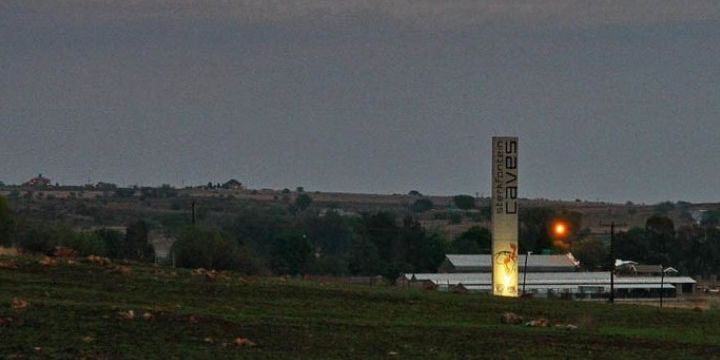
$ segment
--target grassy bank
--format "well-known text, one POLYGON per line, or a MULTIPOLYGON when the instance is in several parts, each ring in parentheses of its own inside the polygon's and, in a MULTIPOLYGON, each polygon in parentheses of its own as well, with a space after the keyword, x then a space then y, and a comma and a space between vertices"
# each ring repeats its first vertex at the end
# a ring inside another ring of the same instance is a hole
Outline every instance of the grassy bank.
POLYGON ((720 358, 720 311, 696 312, 689 310, 573 302, 558 300, 508 300, 476 295, 462 295, 390 288, 330 285, 262 278, 245 278, 238 275, 220 276, 213 281, 189 271, 145 266, 96 265, 79 261, 73 264, 40 265, 37 258, 0 258, 0 289, 0 355, 18 358, 212 358, 275 359, 281 358, 348 359, 388 358, 418 359, 493 358, 720 358), (529 319, 544 317, 552 323, 572 323, 581 327, 574 331, 555 328, 534 328, 500 323, 500 313, 511 310, 529 319), (10 305, 14 297, 28 302, 27 307, 10 305))

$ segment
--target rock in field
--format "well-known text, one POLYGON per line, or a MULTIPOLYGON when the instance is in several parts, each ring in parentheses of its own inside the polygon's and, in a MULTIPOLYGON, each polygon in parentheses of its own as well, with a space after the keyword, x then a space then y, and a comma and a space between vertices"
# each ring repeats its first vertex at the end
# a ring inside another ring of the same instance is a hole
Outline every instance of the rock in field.
POLYGON ((526 323, 525 325, 531 327, 549 327, 550 325, 549 321, 547 319, 541 318, 539 319, 532 320, 526 323))
POLYGON ((501 322, 505 324, 521 324, 523 321, 523 317, 517 314, 510 312, 506 312, 502 314, 501 318, 501 322))

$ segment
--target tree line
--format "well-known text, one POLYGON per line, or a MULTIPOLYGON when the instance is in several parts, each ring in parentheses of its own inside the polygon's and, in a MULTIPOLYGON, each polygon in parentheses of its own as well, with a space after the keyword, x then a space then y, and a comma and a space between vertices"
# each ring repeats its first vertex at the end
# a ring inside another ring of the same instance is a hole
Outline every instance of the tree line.
MULTIPOLYGON (((272 205, 249 202, 238 206, 230 213, 216 213, 200 208, 198 222, 193 226, 189 218, 158 222, 151 219, 137 219, 128 223, 126 233, 103 228, 91 231, 79 231, 65 224, 15 217, 5 197, 0 197, 0 246, 13 245, 30 252, 50 253, 57 245, 74 249, 81 255, 97 255, 150 262, 155 257, 148 238, 151 230, 164 232, 166 236, 177 239, 172 250, 173 258, 177 266, 238 270, 247 273, 289 275, 314 274, 345 276, 355 275, 395 277, 404 272, 435 272, 447 254, 490 254, 492 233, 483 226, 474 226, 451 239, 438 229, 426 228, 419 222, 417 211, 399 212, 379 211, 363 213, 358 216, 344 216, 333 210, 320 210, 313 206, 310 196, 300 197, 289 206, 272 205)), ((672 220, 661 213, 648 218, 645 228, 636 228, 616 235, 615 257, 651 264, 661 264, 675 267, 684 274, 720 274, 720 215, 716 212, 708 212, 698 224, 675 228, 672 220)), ((582 216, 578 213, 538 207, 520 209, 520 253, 562 253, 571 251, 587 270, 607 269, 611 262, 607 241, 589 235, 588 231, 581 229, 582 216), (569 236, 559 237, 553 235, 551 227, 558 220, 567 225, 569 236)), ((472 196, 456 199, 462 206, 471 206, 472 196)))
POLYGON ((718 229, 718 212, 708 212, 698 223, 682 226, 676 229, 672 220, 667 216, 658 214, 648 218, 644 228, 634 228, 618 234, 616 241, 616 258, 629 259, 642 263, 657 264, 674 267, 682 273, 690 275, 703 275, 720 274, 720 229, 718 229))

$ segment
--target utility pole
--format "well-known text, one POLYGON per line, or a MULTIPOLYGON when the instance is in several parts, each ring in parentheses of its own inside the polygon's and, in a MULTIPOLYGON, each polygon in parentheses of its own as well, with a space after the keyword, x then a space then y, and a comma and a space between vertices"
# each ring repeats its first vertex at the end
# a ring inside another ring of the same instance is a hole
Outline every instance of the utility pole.
POLYGON ((192 206, 192 225, 194 226, 196 223, 196 216, 195 207, 196 203, 194 199, 192 202, 191 208, 192 206))
POLYGON ((611 261, 610 280, 611 278, 610 287, 610 304, 614 303, 614 282, 615 264, 616 262, 614 252, 614 222, 611 223, 610 252, 611 261))
MULTIPOLYGON (((607 224, 599 223, 600 226, 610 226, 610 255, 609 253, 610 259, 610 292, 609 301, 612 305, 615 299, 614 284, 615 263, 614 240, 615 226, 617 225, 613 222, 609 223, 611 224, 607 224)), ((616 224, 619 226, 628 226, 625 224, 616 224)))
POLYGON ((660 308, 664 307, 663 306, 663 301, 664 283, 664 276, 665 272, 664 267, 661 263, 661 268, 660 266, 661 272, 661 278, 660 297, 660 308))
POLYGON ((525 296, 526 282, 526 278, 528 269, 527 265, 529 256, 532 254, 532 251, 528 251, 525 258, 523 276, 523 288, 522 293, 523 297, 525 296))

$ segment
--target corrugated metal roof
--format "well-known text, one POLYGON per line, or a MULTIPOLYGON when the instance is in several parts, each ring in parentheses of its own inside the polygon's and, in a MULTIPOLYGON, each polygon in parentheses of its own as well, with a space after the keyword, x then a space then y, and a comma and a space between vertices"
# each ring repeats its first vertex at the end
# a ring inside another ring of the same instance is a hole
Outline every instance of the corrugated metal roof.
MULTIPOLYGON (((535 273, 527 272, 527 283, 541 285, 555 285, 562 284, 579 286, 582 285, 604 285, 610 283, 610 274, 607 272, 573 272, 557 273, 553 272, 545 273, 535 273)), ((456 285, 461 283, 467 285, 489 285, 492 281, 490 272, 484 273, 427 273, 405 274, 408 279, 421 280, 430 280, 437 284, 449 285, 456 285)), ((615 284, 660 284, 661 280, 661 276, 615 276, 615 284)), ((696 284, 695 280, 686 276, 666 276, 663 283, 670 284, 696 284)), ((523 281, 523 273, 521 273, 519 279, 521 284, 523 281)))
POLYGON ((633 265, 633 270, 639 273, 659 273, 663 271, 663 269, 661 265, 644 265, 636 264, 638 265, 633 265))
MULTIPOLYGON (((615 285, 616 290, 617 289, 631 289, 638 288, 647 289, 649 288, 654 289, 658 289, 662 288, 667 289, 674 289, 675 287, 674 285, 666 283, 661 286, 662 285, 658 283, 638 284, 625 284, 621 283, 615 285)), ((609 291, 609 287, 607 287, 608 292, 609 291)))
MULTIPOLYGON (((571 253, 558 255, 530 255, 528 259, 528 267, 563 267, 574 268, 578 265, 571 253)), ((470 255, 452 254, 447 254, 446 259, 456 268, 481 267, 492 267, 492 257, 488 254, 474 254, 470 255)), ((525 263, 525 254, 518 255, 518 264, 522 267, 525 263)))
MULTIPOLYGON (((545 285, 527 284, 525 288, 526 291, 551 289, 556 290, 571 290, 578 289, 579 285, 545 285)), ((618 284, 614 287, 617 289, 660 289, 661 285, 659 284, 618 284)), ((472 291, 487 291, 491 290, 491 285, 469 285, 461 284, 465 289, 472 291)), ((665 289, 673 289, 676 287, 671 284, 664 284, 662 287, 665 289)), ((605 291, 610 292, 610 287, 608 286, 601 286, 605 291)), ((522 285, 520 285, 521 289, 522 285)))

